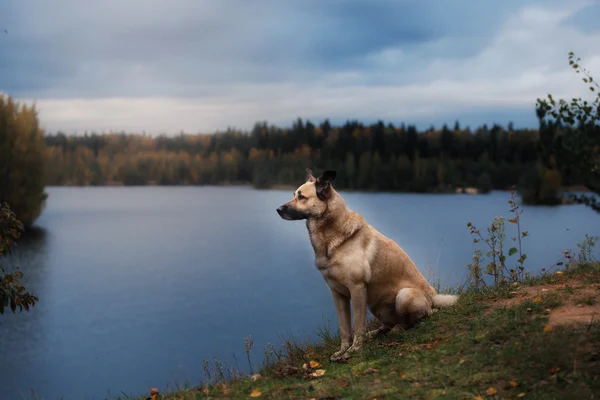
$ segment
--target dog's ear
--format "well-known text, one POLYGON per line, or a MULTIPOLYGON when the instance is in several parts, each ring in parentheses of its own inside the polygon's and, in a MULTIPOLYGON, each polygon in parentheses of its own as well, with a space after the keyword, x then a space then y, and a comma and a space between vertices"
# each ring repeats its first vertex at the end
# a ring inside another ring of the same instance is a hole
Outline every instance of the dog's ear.
POLYGON ((324 171, 321 177, 316 180, 316 192, 317 196, 320 200, 325 201, 329 195, 331 186, 331 182, 335 179, 336 175, 336 171, 324 171))
POLYGON ((326 172, 325 170, 319 179, 319 180, 325 182, 330 183, 335 179, 336 175, 336 171, 327 170, 326 172))
POLYGON ((316 180, 316 179, 313 175, 311 170, 308 167, 306 170, 306 181, 309 182, 315 182, 316 180))

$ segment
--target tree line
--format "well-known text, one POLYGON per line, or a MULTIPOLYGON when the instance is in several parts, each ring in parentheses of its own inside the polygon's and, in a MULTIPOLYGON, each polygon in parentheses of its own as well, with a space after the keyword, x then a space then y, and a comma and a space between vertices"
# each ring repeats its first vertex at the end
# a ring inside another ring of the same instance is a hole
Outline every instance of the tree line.
MULTIPOLYGON (((86 134, 72 137, 59 132, 44 137, 49 150, 47 184, 52 185, 103 185, 112 184, 135 185, 206 185, 249 183, 261 189, 281 185, 296 185, 302 178, 306 167, 317 169, 334 169, 338 171, 337 187, 341 189, 418 192, 443 192, 466 186, 479 188, 483 191, 506 188, 516 184, 531 185, 531 176, 539 176, 546 181, 547 170, 540 162, 537 147, 539 132, 534 129, 516 129, 512 126, 484 125, 474 130, 462 128, 457 121, 451 129, 447 126, 419 131, 412 125, 395 125, 381 121, 369 126, 353 120, 335 127, 326 120, 317 125, 299 118, 290 127, 282 128, 260 121, 249 131, 231 129, 213 134, 183 134, 173 137, 162 136, 154 137, 138 134, 86 134)), ((561 181, 550 184, 560 186, 561 181)))

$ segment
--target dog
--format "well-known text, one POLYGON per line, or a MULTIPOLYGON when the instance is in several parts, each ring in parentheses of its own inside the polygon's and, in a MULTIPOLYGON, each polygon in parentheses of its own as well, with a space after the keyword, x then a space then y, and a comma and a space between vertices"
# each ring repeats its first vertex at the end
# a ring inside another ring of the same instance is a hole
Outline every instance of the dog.
POLYGON ((409 327, 438 308, 452 305, 458 300, 458 296, 438 294, 419 271, 413 261, 398 244, 370 226, 361 215, 347 208, 346 203, 332 185, 336 175, 336 171, 326 171, 317 179, 310 170, 306 169, 306 181, 294 193, 294 199, 276 209, 283 220, 306 220, 310 241, 314 250, 316 266, 321 273, 331 292, 338 320, 338 325, 341 337, 341 348, 330 357, 330 361, 343 361, 349 358, 351 353, 358 351, 366 340, 382 334, 386 334, 397 325, 409 327), (367 333, 367 307, 383 326, 367 333), (351 305, 353 312, 353 331, 351 325, 351 305))

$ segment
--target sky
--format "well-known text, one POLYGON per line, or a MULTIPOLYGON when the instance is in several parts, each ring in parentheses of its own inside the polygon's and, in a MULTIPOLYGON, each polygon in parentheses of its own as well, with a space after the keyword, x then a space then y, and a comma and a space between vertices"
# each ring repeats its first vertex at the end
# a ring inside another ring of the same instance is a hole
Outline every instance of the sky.
POLYGON ((413 124, 425 128, 459 120, 462 126, 513 122, 516 127, 536 127, 535 101, 550 92, 556 97, 590 96, 587 88, 568 65, 568 52, 573 50, 600 80, 600 0, 372 0, 368 1, 268 0, 105 0, 101 1, 61 0, 2 0, 0 8, 0 91, 22 102, 36 104, 43 129, 69 133, 121 131, 153 134, 208 133, 229 128, 250 129, 259 120, 286 127, 299 117, 319 123, 326 118, 337 124, 353 118, 367 123, 378 121, 413 124))

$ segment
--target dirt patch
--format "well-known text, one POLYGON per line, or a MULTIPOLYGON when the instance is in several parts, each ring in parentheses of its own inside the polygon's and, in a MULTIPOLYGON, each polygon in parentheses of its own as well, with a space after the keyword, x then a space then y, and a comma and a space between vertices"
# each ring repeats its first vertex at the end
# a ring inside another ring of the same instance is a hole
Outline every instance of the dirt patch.
POLYGON ((523 286, 515 287, 510 293, 511 297, 507 298, 496 299, 484 302, 484 304, 492 305, 492 309, 511 307, 522 303, 526 301, 535 299, 536 297, 563 290, 564 290, 568 287, 576 284, 572 281, 564 284, 550 284, 531 286, 523 286))
POLYGON ((592 305, 593 306, 578 304, 580 305, 568 305, 559 307, 551 311, 549 315, 549 324, 554 325, 559 325, 576 324, 580 323, 585 324, 589 324, 592 322, 600 320, 600 304, 592 305))
POLYGON ((493 311, 493 309, 511 307, 521 304, 526 301, 536 301, 535 299, 539 297, 543 297, 550 294, 557 294, 560 298, 562 305, 551 310, 548 310, 549 324, 554 325, 558 325, 575 324, 579 323, 588 324, 594 321, 600 321, 600 284, 591 284, 583 281, 571 279, 562 283, 557 283, 529 286, 522 286, 516 287, 510 292, 511 297, 484 302, 491 306, 489 312, 493 311))

